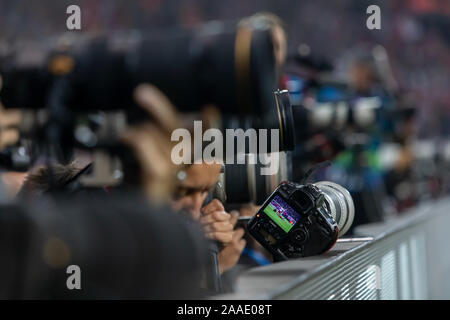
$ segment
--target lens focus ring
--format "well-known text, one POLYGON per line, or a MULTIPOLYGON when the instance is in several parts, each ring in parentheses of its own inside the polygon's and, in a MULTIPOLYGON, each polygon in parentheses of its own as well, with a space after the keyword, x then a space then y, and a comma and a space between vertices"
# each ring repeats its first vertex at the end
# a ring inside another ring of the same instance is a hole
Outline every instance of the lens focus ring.
POLYGON ((339 236, 344 235, 352 225, 355 213, 353 200, 349 192, 343 187, 335 183, 328 181, 321 181, 314 184, 325 194, 326 203, 327 202, 332 215, 333 215, 338 225, 339 231, 339 236), (333 209, 335 211, 333 214, 333 209))

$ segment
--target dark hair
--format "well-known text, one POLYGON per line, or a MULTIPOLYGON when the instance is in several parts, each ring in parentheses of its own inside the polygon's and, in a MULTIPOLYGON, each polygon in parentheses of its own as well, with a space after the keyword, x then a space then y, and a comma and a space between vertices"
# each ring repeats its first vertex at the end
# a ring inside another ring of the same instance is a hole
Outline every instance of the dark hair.
POLYGON ((16 197, 22 198, 38 196, 51 191, 61 189, 76 178, 82 169, 77 168, 74 164, 63 165, 61 164, 53 164, 50 166, 39 167, 35 172, 28 173, 16 197))

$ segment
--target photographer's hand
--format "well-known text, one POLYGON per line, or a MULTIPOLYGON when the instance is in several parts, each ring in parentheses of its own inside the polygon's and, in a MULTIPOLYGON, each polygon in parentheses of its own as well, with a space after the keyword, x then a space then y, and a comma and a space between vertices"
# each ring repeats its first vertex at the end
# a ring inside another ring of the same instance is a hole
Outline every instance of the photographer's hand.
MULTIPOLYGON (((245 233, 244 229, 240 228, 233 232, 232 239, 219 253, 218 255, 219 273, 221 274, 235 266, 239 259, 246 245, 246 241, 243 237, 245 233)), ((233 228, 236 223, 238 216, 237 212, 233 212, 232 220, 233 228)))
POLYGON ((178 121, 179 116, 175 108, 164 94, 154 86, 147 84, 142 84, 135 89, 135 99, 139 106, 149 113, 151 120, 141 124, 132 126, 126 130, 122 137, 122 141, 131 148, 138 161, 142 181, 141 187, 146 195, 154 202, 162 202, 168 198, 172 191, 173 187, 176 168, 170 160, 170 155, 172 144, 170 137, 171 132, 180 125, 178 121))
POLYGON ((215 240, 219 242, 223 245, 225 245, 232 241, 233 231, 234 226, 232 223, 232 215, 228 214, 225 210, 223 205, 218 199, 214 199, 201 209, 202 218, 201 216, 200 220, 200 224, 202 225, 206 235, 209 239, 215 240))

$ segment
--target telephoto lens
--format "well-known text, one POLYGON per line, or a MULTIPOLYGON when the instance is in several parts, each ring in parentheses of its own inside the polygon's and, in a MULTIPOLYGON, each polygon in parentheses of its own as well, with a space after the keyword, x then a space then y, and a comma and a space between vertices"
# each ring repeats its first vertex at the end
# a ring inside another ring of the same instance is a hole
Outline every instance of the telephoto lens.
POLYGON ((230 204, 240 204, 252 202, 257 205, 262 204, 281 182, 288 180, 292 173, 291 153, 287 152, 278 152, 278 167, 275 174, 271 175, 264 175, 261 170, 264 166, 259 162, 255 164, 248 163, 250 155, 247 155, 245 164, 226 164, 224 168, 224 172, 220 175, 219 182, 216 188, 215 195, 223 202, 230 204))
POLYGON ((327 181, 322 181, 317 183, 303 185, 289 182, 285 182, 279 185, 263 204, 247 225, 248 232, 265 248, 273 255, 275 261, 285 260, 291 258, 319 255, 325 253, 333 247, 339 237, 345 234, 352 224, 354 216, 354 206, 353 201, 348 191, 335 183, 327 181))
POLYGON ((106 36, 67 35, 41 43, 29 43, 13 46, 8 55, 0 58, 0 72, 3 82, 0 98, 5 108, 24 108, 37 109, 46 107, 50 96, 58 99, 58 103, 74 111, 113 110, 133 109, 133 90, 139 83, 150 83, 162 91, 180 111, 195 111, 207 104, 215 105, 224 113, 247 115, 262 113, 273 105, 273 93, 276 87, 276 78, 272 38, 268 29, 254 29, 238 26, 234 23, 210 22, 188 31, 180 29, 152 33, 130 32, 116 33, 106 36), (26 55, 27 49, 33 48, 33 59, 26 55))
MULTIPOLYGON (((295 128, 293 110, 290 100, 289 92, 286 90, 278 90, 273 93, 272 103, 267 110, 262 111, 262 115, 250 116, 244 117, 236 115, 224 115, 222 118, 222 127, 227 129, 242 130, 248 135, 248 140, 244 144, 244 149, 245 153, 268 153, 282 151, 292 151, 295 147, 295 128), (274 131, 277 131, 278 141, 278 147, 273 146, 274 138, 274 131), (263 130, 268 134, 259 134, 263 130), (254 137, 249 133, 255 132, 254 137)), ((234 153, 243 152, 237 149, 237 143, 233 144, 234 150, 228 150, 234 153)), ((224 154, 230 146, 226 145, 224 154)))
POLYGON ((279 150, 271 150, 270 147, 271 146, 270 135, 267 136, 268 138, 267 144, 268 148, 267 152, 286 151, 292 151, 295 147, 295 129, 292 106, 290 100, 289 92, 286 90, 278 90, 274 92, 275 100, 275 104, 270 110, 266 110, 260 120, 254 121, 252 125, 256 129, 279 130, 279 150))

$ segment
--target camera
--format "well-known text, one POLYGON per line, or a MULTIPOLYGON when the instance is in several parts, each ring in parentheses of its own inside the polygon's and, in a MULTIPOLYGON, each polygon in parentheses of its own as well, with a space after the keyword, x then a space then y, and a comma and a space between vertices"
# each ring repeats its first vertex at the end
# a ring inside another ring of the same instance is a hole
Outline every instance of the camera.
POLYGON ((248 154, 246 164, 225 164, 224 171, 219 178, 219 182, 214 191, 215 197, 228 204, 241 204, 251 202, 260 206, 280 183, 289 179, 292 175, 291 152, 279 152, 278 169, 276 174, 272 175, 265 175, 261 174, 261 163, 252 164, 248 162, 248 154))
MULTIPOLYGON (((22 120, 19 130, 21 138, 29 136, 43 149, 52 151, 60 162, 68 162, 75 148, 90 149, 106 149, 110 154, 118 143, 117 139, 127 124, 136 124, 148 118, 149 114, 135 104, 134 90, 140 83, 150 83, 163 92, 180 112, 196 112, 206 105, 214 105, 224 114, 259 117, 266 114, 279 112, 273 94, 276 87, 276 77, 271 34, 269 29, 254 29, 228 22, 214 21, 190 30, 177 29, 160 32, 117 32, 107 35, 67 34, 36 43, 30 40, 12 42, 0 41, 0 68, 0 102, 6 108, 20 108, 27 121, 22 120)), ((10 168, 15 166, 10 154, 0 155, 0 161, 10 168)), ((292 143, 283 136, 282 144, 292 147, 292 143)))
POLYGON ((265 248, 274 256, 274 260, 285 260, 293 258, 318 255, 326 252, 333 247, 339 237, 345 234, 352 224, 354 216, 354 203, 348 191, 340 185, 327 181, 321 181, 316 183, 303 185, 290 182, 281 183, 260 208, 247 225, 248 232, 265 248))
POLYGON ((157 87, 182 111, 197 111, 202 105, 215 104, 223 113, 247 114, 262 114, 273 106, 272 93, 275 89, 276 81, 272 42, 269 30, 240 27, 235 24, 215 21, 200 26, 193 30, 176 29, 157 33, 119 32, 105 36, 76 35, 68 34, 37 44, 32 42, 7 44, 1 44, 9 49, 0 58, 0 73, 3 83, 0 98, 5 108, 24 108, 37 109, 47 107, 49 96, 59 98, 59 103, 73 111, 116 110, 134 111, 133 90, 139 83, 151 83, 157 87), (32 57, 28 55, 30 48, 34 48, 32 57))
MULTIPOLYGON (((258 161, 254 162, 250 161, 251 157, 257 158, 259 154, 272 155, 275 151, 271 149, 271 136, 267 135, 266 150, 261 150, 260 146, 263 141, 259 141, 260 137, 256 136, 258 140, 252 140, 249 138, 245 144, 245 163, 240 163, 226 164, 220 176, 220 180, 214 191, 214 196, 224 202, 231 204, 239 204, 251 202, 258 205, 262 204, 264 201, 281 182, 290 179, 292 175, 292 167, 291 152, 295 147, 295 130, 291 104, 288 90, 278 90, 274 92, 275 100, 274 107, 261 118, 252 120, 245 118, 227 117, 224 121, 225 128, 266 129, 270 130, 274 129, 279 130, 279 151, 276 151, 278 160, 276 164, 277 168, 276 173, 271 175, 265 175, 261 173, 262 164, 258 161), (258 154, 252 153, 250 149, 250 145, 257 146, 255 149, 258 154)), ((234 149, 235 154, 240 150, 234 149)))

